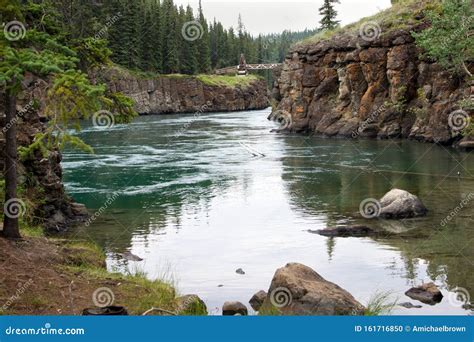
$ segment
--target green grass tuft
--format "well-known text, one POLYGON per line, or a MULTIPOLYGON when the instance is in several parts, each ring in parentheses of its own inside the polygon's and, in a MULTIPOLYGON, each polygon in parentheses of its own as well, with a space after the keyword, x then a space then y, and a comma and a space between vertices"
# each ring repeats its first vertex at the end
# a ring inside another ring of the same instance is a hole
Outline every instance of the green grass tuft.
POLYGON ((370 316, 389 315, 398 304, 398 299, 392 300, 392 292, 386 291, 388 292, 377 292, 370 298, 368 303, 366 306, 365 316, 370 316))

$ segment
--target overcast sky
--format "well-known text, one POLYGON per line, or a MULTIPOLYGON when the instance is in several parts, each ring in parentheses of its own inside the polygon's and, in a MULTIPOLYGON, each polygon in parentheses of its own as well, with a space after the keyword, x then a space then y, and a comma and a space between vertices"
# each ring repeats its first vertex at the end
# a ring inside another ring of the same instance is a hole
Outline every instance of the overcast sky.
MULTIPOLYGON (((211 21, 214 17, 226 27, 236 27, 239 13, 242 15, 243 21, 247 30, 254 35, 261 33, 269 33, 280 32, 286 29, 295 31, 307 29, 313 29, 317 27, 320 19, 318 9, 324 0, 296 0, 296 1, 284 0, 202 0, 202 4, 205 16, 211 21)), ((363 17, 371 15, 390 7, 390 0, 340 0, 341 3, 336 5, 340 20, 343 25, 349 24, 363 17)), ((198 0, 174 0, 178 5, 182 4, 186 6, 189 3, 192 7, 197 8, 198 0)))

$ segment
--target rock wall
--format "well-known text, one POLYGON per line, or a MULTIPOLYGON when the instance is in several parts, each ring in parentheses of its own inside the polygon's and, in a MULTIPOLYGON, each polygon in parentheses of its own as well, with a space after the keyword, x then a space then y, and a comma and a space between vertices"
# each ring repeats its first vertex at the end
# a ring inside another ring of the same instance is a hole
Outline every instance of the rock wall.
MULTIPOLYGON (((35 155, 19 162, 18 171, 19 198, 25 203, 27 216, 33 223, 42 225, 49 231, 61 231, 66 229, 70 224, 84 220, 88 215, 87 211, 84 206, 74 202, 66 193, 62 181, 62 169, 60 164, 62 157, 59 151, 52 151, 44 157, 38 150, 35 155)), ((30 75, 26 77, 23 83, 24 90, 19 96, 17 102, 17 142, 19 147, 31 145, 36 134, 42 132, 45 128, 45 119, 42 115, 47 83, 30 75)), ((1 150, 0 169, 4 170, 4 158, 5 144, 4 135, 10 124, 5 120, 3 102, 1 100, 0 109, 0 146, 1 150)), ((3 100, 4 94, 0 93, 3 100)), ((3 203, 3 197, 0 201, 3 203)))
MULTIPOLYGON (((420 58, 420 52, 408 30, 400 30, 384 33, 374 41, 366 41, 356 34, 340 34, 324 41, 294 47, 287 56, 273 92, 273 96, 277 103, 277 109, 272 113, 271 118, 290 122, 285 129, 295 132, 313 132, 327 136, 341 136, 351 138, 365 137, 386 139, 391 138, 407 138, 443 144, 460 144, 465 147, 474 147, 474 137, 465 137, 450 123, 450 119, 458 125, 465 124, 459 114, 465 117, 473 113, 459 112, 459 101, 473 98, 474 90, 465 79, 451 75, 437 64, 420 58)), ((421 30, 423 25, 412 29, 421 30)))
POLYGON ((112 68, 100 73, 100 81, 106 82, 112 91, 122 93, 132 98, 136 103, 135 108, 138 113, 145 114, 179 113, 204 112, 220 112, 263 109, 269 106, 269 99, 266 81, 259 79, 242 85, 230 87, 225 86, 209 85, 192 76, 172 75, 149 79, 140 78, 123 71, 112 68))

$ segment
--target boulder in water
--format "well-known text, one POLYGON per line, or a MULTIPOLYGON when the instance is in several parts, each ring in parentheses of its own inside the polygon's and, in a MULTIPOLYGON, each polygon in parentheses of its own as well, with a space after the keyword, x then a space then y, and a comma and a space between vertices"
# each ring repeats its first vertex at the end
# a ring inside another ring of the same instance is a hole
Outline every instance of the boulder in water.
POLYGON ((380 199, 381 210, 378 216, 387 219, 398 219, 419 217, 427 215, 428 210, 418 197, 406 191, 398 189, 393 189, 380 199))
POLYGON ((365 311, 365 307, 353 298, 351 294, 337 285, 326 280, 312 269, 310 267, 297 263, 290 263, 283 267, 277 270, 272 281, 266 298, 261 309, 270 310, 277 308, 283 315, 362 315, 365 311))

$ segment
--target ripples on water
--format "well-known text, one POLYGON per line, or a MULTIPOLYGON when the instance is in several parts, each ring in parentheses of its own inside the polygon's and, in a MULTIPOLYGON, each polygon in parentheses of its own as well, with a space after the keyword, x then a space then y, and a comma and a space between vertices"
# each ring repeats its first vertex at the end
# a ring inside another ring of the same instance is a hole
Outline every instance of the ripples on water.
POLYGON ((76 200, 85 204, 93 211, 99 209, 114 192, 121 194, 89 228, 78 228, 77 235, 92 239, 106 249, 109 268, 122 270, 137 267, 120 259, 119 253, 129 250, 145 259, 138 267, 151 277, 172 277, 182 293, 196 293, 204 299, 212 313, 217 313, 225 300, 238 300, 246 303, 256 291, 268 288, 275 270, 288 262, 301 262, 313 268, 327 279, 343 287, 364 304, 378 291, 389 291, 402 302, 411 301, 404 293, 409 287, 434 280, 442 289, 446 299, 436 306, 423 305, 422 309, 396 309, 396 314, 467 314, 454 299, 453 290, 459 286, 474 295, 473 204, 469 203, 447 226, 441 227, 439 222, 470 193, 474 193, 474 156, 447 148, 414 142, 354 141, 269 133, 276 125, 266 120, 269 110, 249 112, 206 114, 195 119, 192 115, 168 115, 140 117, 131 125, 118 125, 107 131, 87 126, 80 136, 95 149, 94 156, 70 150, 65 154, 63 164, 67 189, 76 200), (402 222, 363 221, 358 214, 359 202, 370 197, 379 198, 394 186, 418 194, 430 210, 429 217, 402 222), (380 229, 405 232, 403 236, 382 239, 360 238, 328 238, 311 234, 306 231, 353 223, 368 224, 380 229), (266 156, 254 157, 240 142, 266 156), (246 275, 235 274, 236 268, 244 268, 246 275))

